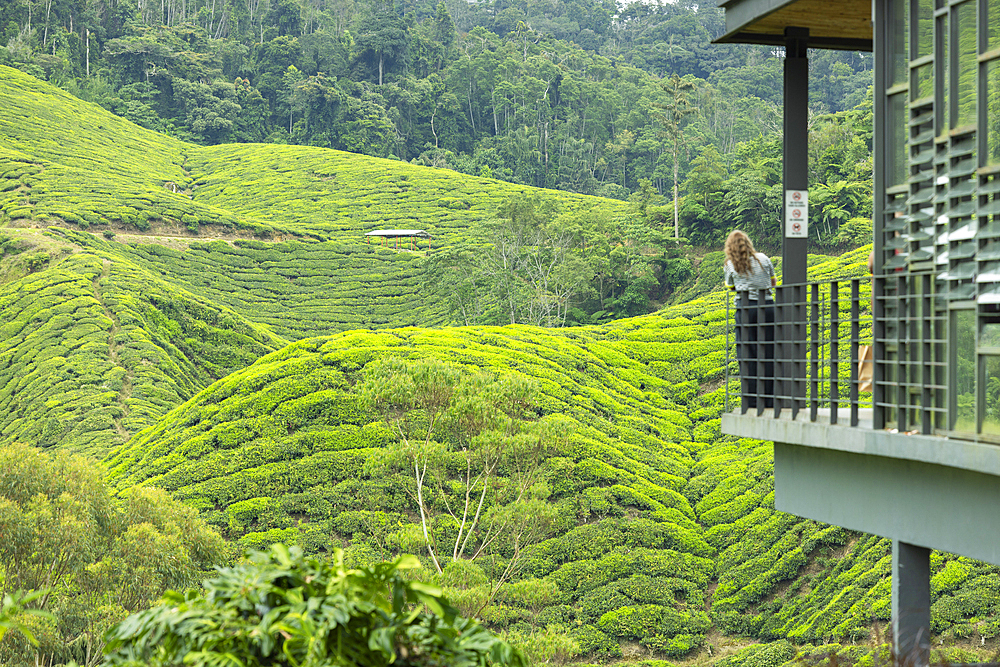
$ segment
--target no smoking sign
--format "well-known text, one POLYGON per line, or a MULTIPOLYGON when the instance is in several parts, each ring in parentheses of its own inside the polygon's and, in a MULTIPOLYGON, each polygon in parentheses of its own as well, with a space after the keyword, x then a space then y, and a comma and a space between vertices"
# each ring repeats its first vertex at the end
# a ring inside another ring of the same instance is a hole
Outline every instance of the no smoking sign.
POLYGON ((785 236, 791 238, 808 238, 808 190, 785 190, 785 236))

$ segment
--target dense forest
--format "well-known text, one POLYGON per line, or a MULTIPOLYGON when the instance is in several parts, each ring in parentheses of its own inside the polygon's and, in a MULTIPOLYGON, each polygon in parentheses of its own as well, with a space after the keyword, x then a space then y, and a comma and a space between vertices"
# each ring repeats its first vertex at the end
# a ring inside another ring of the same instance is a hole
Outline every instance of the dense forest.
MULTIPOLYGON (((196 144, 260 142, 319 146, 407 161, 522 184, 622 199, 636 196, 655 218, 657 230, 699 246, 718 245, 725 230, 739 225, 767 243, 774 235, 780 210, 781 50, 709 43, 723 30, 722 12, 713 1, 616 4, 608 0, 379 1, 329 0, 150 0, 4 0, 0 5, 0 63, 23 69, 138 124, 196 144)), ((817 216, 812 239, 818 249, 841 250, 866 242, 870 218, 871 62, 868 54, 814 50, 811 54, 811 207, 817 216)))

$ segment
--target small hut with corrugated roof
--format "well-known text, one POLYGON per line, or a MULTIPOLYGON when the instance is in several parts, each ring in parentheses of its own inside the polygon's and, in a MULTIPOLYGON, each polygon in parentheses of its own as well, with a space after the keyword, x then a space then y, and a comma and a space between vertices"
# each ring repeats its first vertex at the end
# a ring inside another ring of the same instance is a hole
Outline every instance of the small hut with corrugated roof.
POLYGON ((394 247, 398 250, 398 242, 400 238, 409 239, 409 250, 415 250, 414 239, 421 238, 431 240, 432 236, 424 230, 387 229, 385 230, 375 230, 365 233, 366 240, 370 245, 372 237, 380 239, 380 245, 385 245, 388 238, 394 240, 394 247))

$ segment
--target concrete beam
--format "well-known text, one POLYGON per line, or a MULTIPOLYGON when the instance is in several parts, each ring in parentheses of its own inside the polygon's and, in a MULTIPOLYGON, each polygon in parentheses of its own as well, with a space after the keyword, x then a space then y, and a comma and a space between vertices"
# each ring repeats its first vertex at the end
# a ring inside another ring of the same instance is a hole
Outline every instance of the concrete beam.
MULTIPOLYGON (((799 419, 775 418, 727 413, 722 416, 722 433, 768 441, 805 445, 810 447, 913 461, 968 470, 1000 477, 1000 445, 923 435, 907 435, 869 428, 862 428, 807 421, 807 411, 802 411, 799 419)), ((846 414, 840 417, 846 421, 846 414)))
POLYGON ((860 531, 884 536, 916 546, 944 550, 1000 565, 1000 480, 997 476, 958 468, 910 460, 776 442, 774 446, 775 506, 778 510, 860 531))

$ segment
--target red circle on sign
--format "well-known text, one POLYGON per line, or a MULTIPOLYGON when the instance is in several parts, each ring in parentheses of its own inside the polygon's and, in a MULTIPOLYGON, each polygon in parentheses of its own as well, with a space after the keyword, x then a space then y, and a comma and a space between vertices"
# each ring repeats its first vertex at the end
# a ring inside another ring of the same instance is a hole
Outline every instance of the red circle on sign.
POLYGON ((801 193, 797 192, 794 192, 793 195, 793 199, 798 200, 802 199, 801 198, 801 193))

